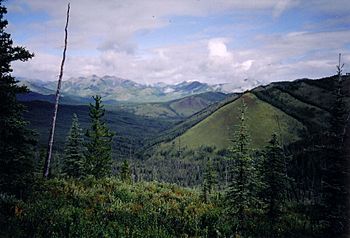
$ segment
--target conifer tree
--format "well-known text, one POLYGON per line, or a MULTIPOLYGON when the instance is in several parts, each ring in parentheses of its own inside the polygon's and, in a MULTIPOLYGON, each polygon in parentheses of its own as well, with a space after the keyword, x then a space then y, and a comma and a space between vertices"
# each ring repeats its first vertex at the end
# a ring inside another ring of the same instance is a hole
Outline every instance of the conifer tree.
POLYGON ((64 175, 71 177, 77 178, 81 178, 84 174, 84 164, 85 160, 84 151, 84 141, 82 129, 80 127, 77 115, 73 113, 73 118, 71 127, 69 133, 66 140, 65 151, 63 162, 62 171, 64 175))
POLYGON ((265 221, 268 225, 265 236, 268 237, 280 237, 279 227, 280 221, 282 214, 284 202, 286 197, 287 185, 288 180, 287 180, 284 161, 285 157, 284 153, 278 141, 276 134, 273 134, 271 139, 265 149, 264 157, 259 171, 261 176, 262 182, 262 187, 260 192, 261 200, 264 204, 264 209, 265 221))
POLYGON ((349 163, 344 152, 344 141, 346 122, 346 118, 348 113, 345 106, 344 95, 342 88, 342 73, 341 56, 339 53, 339 64, 337 67, 338 78, 334 84, 334 88, 335 100, 331 112, 331 116, 329 134, 329 141, 325 148, 326 156, 326 164, 324 172, 323 186, 324 204, 325 211, 323 212, 326 225, 325 233, 327 237, 348 237, 350 219, 349 221, 349 192, 348 188, 349 176, 349 163))
POLYGON ((253 166, 253 160, 250 154, 250 147, 249 149, 250 138, 246 126, 246 117, 245 119, 246 106, 243 100, 242 104, 239 127, 235 134, 233 141, 233 145, 230 149, 231 169, 230 179, 228 191, 226 197, 228 204, 228 214, 231 220, 233 234, 239 237, 243 237, 248 236, 251 231, 250 227, 252 222, 249 213, 252 213, 257 201, 257 189, 256 172, 253 166))
POLYGON ((202 194, 204 202, 207 203, 209 200, 209 196, 212 192, 215 182, 215 176, 212 165, 210 160, 209 159, 206 165, 206 166, 202 188, 202 194))
POLYGON ((124 160, 124 161, 121 168, 121 179, 122 181, 127 183, 131 183, 131 169, 129 164, 127 160, 124 160))
POLYGON ((11 63, 15 61, 27 61, 34 56, 23 47, 13 46, 13 42, 10 35, 5 31, 9 21, 4 19, 4 15, 8 12, 2 0, 0 0, 0 103, 0 191, 20 196, 29 186, 33 176, 33 159, 34 155, 33 150, 33 145, 35 145, 35 141, 33 132, 27 128, 27 122, 23 120, 22 113, 24 109, 23 105, 18 102, 16 98, 16 94, 27 93, 28 89, 24 86, 18 86, 16 80, 11 74, 12 70, 11 63))
POLYGON ((97 95, 93 97, 94 101, 94 104, 90 104, 90 109, 89 114, 91 121, 91 127, 87 130, 86 134, 87 140, 86 146, 87 150, 85 157, 86 157, 86 162, 84 166, 86 174, 95 176, 97 178, 108 176, 111 174, 112 158, 112 143, 114 134, 109 130, 103 119, 105 112, 104 108, 102 104, 100 96, 97 95))

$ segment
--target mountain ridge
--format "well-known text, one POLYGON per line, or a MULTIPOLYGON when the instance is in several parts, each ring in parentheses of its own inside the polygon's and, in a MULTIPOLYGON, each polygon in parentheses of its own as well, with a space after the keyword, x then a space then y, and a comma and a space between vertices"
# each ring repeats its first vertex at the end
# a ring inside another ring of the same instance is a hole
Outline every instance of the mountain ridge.
MULTIPOLYGON (((128 79, 119 78, 114 76, 107 76, 100 77, 96 75, 94 75, 87 77, 75 77, 62 81, 61 94, 64 96, 70 97, 74 96, 83 98, 90 97, 97 94, 101 95, 105 101, 109 101, 111 104, 119 102, 163 102, 170 101, 201 93, 212 92, 231 93, 240 89, 233 84, 217 84, 211 85, 197 81, 185 81, 175 84, 156 83, 154 84, 141 84, 128 79)), ((20 83, 27 86, 31 91, 46 95, 55 94, 57 83, 54 81, 46 81, 19 77, 20 83)))
MULTIPOLYGON (((220 149, 227 148, 231 134, 227 133, 230 127, 231 129, 238 125, 239 110, 236 110, 239 105, 238 101, 243 97, 250 102, 255 102, 250 106, 257 109, 250 110, 248 105, 248 112, 247 117, 255 118, 257 122, 262 122, 271 121, 261 131, 256 125, 256 123, 252 123, 248 126, 253 129, 253 148, 259 148, 265 145, 273 132, 278 132, 280 136, 286 138, 282 144, 287 144, 296 141, 302 133, 313 133, 328 127, 329 115, 335 95, 331 89, 338 76, 332 76, 315 80, 307 79, 302 79, 289 82, 276 82, 260 86, 229 99, 213 108, 212 112, 187 126, 185 121, 165 132, 166 134, 175 136, 164 136, 153 144, 154 147, 158 147, 162 149, 168 148, 176 144, 185 148, 197 148, 200 146, 213 146, 220 149), (256 108, 266 108, 260 111, 256 108), (290 127, 287 125, 295 125, 290 127)), ((345 96, 344 100, 346 104, 350 105, 350 76, 343 76, 343 89, 345 96)))

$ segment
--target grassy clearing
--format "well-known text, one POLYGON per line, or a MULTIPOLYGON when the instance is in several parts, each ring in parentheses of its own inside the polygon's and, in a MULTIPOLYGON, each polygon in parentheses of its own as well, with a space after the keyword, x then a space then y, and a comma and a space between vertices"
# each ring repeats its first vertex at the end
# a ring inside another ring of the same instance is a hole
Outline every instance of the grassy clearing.
POLYGON ((201 122, 190 129, 180 136, 174 139, 171 143, 179 144, 185 147, 194 148, 205 145, 210 146, 215 146, 218 148, 226 148, 231 144, 230 139, 232 138, 236 128, 239 124, 239 117, 240 113, 239 109, 243 99, 248 107, 246 115, 247 117, 247 126, 251 135, 253 148, 260 148, 267 143, 273 132, 278 133, 284 144, 299 139, 298 132, 304 128, 303 124, 279 110, 271 105, 260 100, 254 95, 250 93, 247 93, 237 100, 221 108, 201 122))

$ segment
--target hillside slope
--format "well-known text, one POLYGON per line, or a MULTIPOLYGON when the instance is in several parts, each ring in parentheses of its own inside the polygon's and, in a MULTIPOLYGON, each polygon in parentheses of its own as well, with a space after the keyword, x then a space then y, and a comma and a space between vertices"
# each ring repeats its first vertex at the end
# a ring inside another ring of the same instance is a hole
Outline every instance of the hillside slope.
MULTIPOLYGON (((120 111, 106 111, 106 121, 109 127, 116 135, 114 138, 114 150, 116 154, 124 156, 129 154, 130 150, 133 151, 144 144, 146 139, 152 138, 161 132, 172 127, 175 121, 162 119, 154 119, 137 116, 131 113, 120 111)), ((52 103, 40 101, 34 101, 30 102, 22 102, 27 107, 27 111, 24 115, 25 119, 30 122, 30 127, 34 129, 38 132, 39 145, 45 147, 47 143, 49 129, 50 125, 54 106, 52 103)), ((73 113, 77 113, 82 128, 87 129, 89 125, 90 121, 88 114, 89 108, 88 106, 67 105, 61 104, 59 108, 56 127, 55 140, 55 146, 58 151, 63 151, 64 143, 70 127, 73 113)))
MULTIPOLYGON (((291 82, 281 82, 275 83, 265 86, 261 86, 254 89, 252 91, 258 98, 280 109, 289 115, 297 119, 307 126, 308 129, 311 133, 329 127, 328 123, 333 101, 334 103, 335 97, 334 92, 332 88, 334 88, 334 83, 337 79, 337 75, 316 80, 304 79, 298 80, 291 82)), ((349 92, 350 88, 350 76, 343 76, 343 91, 345 95, 345 102, 350 105, 350 96, 349 92)))
MULTIPOLYGON (((218 148, 227 148, 230 144, 229 140, 232 139, 235 128, 239 125, 239 108, 243 99, 248 106, 247 115, 247 121, 252 141, 252 148, 260 148, 267 143, 272 133, 275 132, 280 135, 281 143, 287 144, 298 139, 301 133, 312 133, 327 128, 331 109, 334 98, 334 93, 332 89, 337 76, 332 76, 316 80, 304 79, 288 82, 282 82, 272 83, 266 86, 260 86, 244 94, 241 98, 232 100, 226 104, 217 107, 213 113, 208 113, 189 128, 185 130, 181 128, 173 130, 172 134, 177 134, 177 137, 172 137, 170 141, 166 139, 161 143, 161 147, 169 145, 175 145, 179 147, 194 149, 203 146, 214 146, 218 148)), ((345 102, 350 106, 350 76, 343 76, 343 90, 345 94, 345 102)), ((185 120, 182 124, 186 124, 185 120)))
POLYGON ((205 92, 207 93, 202 93, 185 97, 167 102, 151 103, 137 103, 121 104, 114 106, 107 107, 112 110, 123 110, 141 116, 156 118, 185 118, 190 116, 202 110, 215 103, 223 100, 230 95, 218 92, 205 92))
POLYGON ((252 139, 252 148, 258 148, 266 144, 273 132, 279 133, 282 140, 287 143, 298 139, 298 132, 304 129, 304 127, 302 123, 284 113, 277 108, 265 102, 260 100, 254 95, 250 93, 247 93, 238 99, 226 105, 219 109, 202 121, 187 131, 179 137, 175 138, 171 143, 181 144, 181 146, 191 148, 199 147, 205 145, 210 146, 214 146, 221 149, 226 148, 231 144, 230 139, 232 139, 238 124, 239 126, 240 107, 243 100, 248 106, 246 114, 247 120, 247 126, 252 139))
MULTIPOLYGON (((111 111, 124 111, 128 113, 132 113, 139 116, 158 118, 173 118, 182 119, 190 116, 202 110, 212 104, 223 100, 230 95, 219 92, 205 92, 166 102, 150 103, 128 103, 118 102, 114 100, 106 100, 103 98, 106 108, 111 111)), ((17 95, 17 99, 24 102, 37 101, 42 101, 54 103, 55 99, 55 94, 49 94, 49 95, 33 92, 17 95)), ((93 102, 92 97, 66 96, 60 96, 60 103, 67 105, 87 105, 93 102)))

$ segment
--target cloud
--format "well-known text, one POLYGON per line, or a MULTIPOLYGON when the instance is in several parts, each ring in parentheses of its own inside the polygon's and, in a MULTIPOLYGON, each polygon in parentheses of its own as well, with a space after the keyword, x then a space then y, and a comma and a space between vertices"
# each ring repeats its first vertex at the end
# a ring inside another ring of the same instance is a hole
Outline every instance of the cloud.
MULTIPOLYGON (((164 27, 170 24, 169 17, 176 16, 205 16, 230 11, 250 10, 251 12, 271 9, 279 15, 291 5, 293 1, 281 1, 286 3, 280 4, 280 0, 241 1, 219 0, 215 1, 207 0, 154 0, 150 1, 138 0, 131 1, 113 0, 105 0, 102 2, 98 2, 90 0, 71 0, 71 16, 69 32, 70 34, 70 48, 88 49, 93 46, 101 51, 113 49, 112 50, 132 52, 136 47, 134 40, 135 34, 141 31, 150 31, 164 27)), ((28 12, 38 13, 43 12, 52 18, 48 21, 40 22, 34 32, 36 36, 31 37, 36 41, 43 41, 48 36, 53 45, 58 46, 61 44, 61 29, 64 25, 66 9, 68 0, 58 1, 32 0, 13 0, 9 8, 22 8, 26 6, 28 12)))
POLYGON ((298 3, 298 1, 294 0, 281 0, 277 2, 273 10, 273 17, 275 18, 279 17, 282 13, 288 9, 297 5, 298 3))
POLYGON ((248 61, 244 61, 241 65, 243 70, 248 71, 251 67, 254 61, 255 60, 246 60, 248 61))
MULTIPOLYGON (((345 55, 344 59, 349 59, 350 27, 327 29, 322 28, 322 22, 332 22, 332 26, 338 25, 346 19, 349 7, 343 0, 336 1, 329 5, 329 1, 263 0, 259 1, 205 0, 154 0, 150 1, 138 0, 131 1, 113 0, 96 1, 88 0, 71 0, 71 19, 69 27, 69 35, 68 56, 65 69, 65 78, 92 75, 113 75, 145 83, 165 82, 174 83, 186 80, 197 80, 209 83, 231 82, 243 87, 253 85, 256 80, 266 83, 278 80, 289 80, 301 77, 318 77, 335 73, 336 56, 340 51, 345 55), (161 32, 162 29, 175 29, 174 37, 179 37, 176 33, 188 32, 182 41, 175 39, 171 42, 163 41, 163 35, 157 36, 157 44, 145 47, 139 39, 140 35, 161 32), (293 18, 293 23, 301 25, 290 30, 288 23, 284 29, 283 14, 289 11, 302 11, 318 18, 336 14, 336 19, 331 18, 315 21, 311 18, 304 24, 293 18), (198 29, 183 25, 177 28, 169 28, 174 24, 169 19, 192 17, 208 25, 198 29), (238 18, 248 20, 245 22, 236 22, 238 18), (212 19, 220 19, 212 25, 212 19), (315 24, 311 27, 306 27, 310 22, 315 24)), ((19 42, 35 53, 36 57, 28 63, 14 63, 15 75, 52 80, 57 79, 63 43, 63 29, 67 1, 23 0, 12 0, 9 4, 16 14, 34 14, 43 13, 48 16, 46 20, 12 24, 11 29, 17 33, 22 32, 26 37, 19 42)))
POLYGON ((232 58, 232 54, 227 50, 227 47, 225 42, 227 42, 227 39, 224 39, 221 38, 217 39, 213 39, 208 42, 208 44, 209 56, 213 58, 219 57, 220 58, 232 58))
MULTIPOLYGON (((88 76, 93 74, 102 75, 114 75, 143 83, 153 83, 160 82, 175 83, 188 80, 197 80, 209 83, 233 83, 240 87, 249 88, 249 86, 255 86, 254 82, 258 81, 266 84, 272 81, 290 80, 298 78, 309 77, 317 78, 326 75, 335 74, 335 68, 339 48, 348 41, 350 34, 345 32, 334 32, 327 37, 319 33, 286 34, 273 37, 262 37, 260 41, 265 44, 258 48, 229 50, 223 40, 213 39, 199 41, 187 44, 175 45, 148 50, 142 56, 109 50, 103 52, 97 57, 91 57, 69 56, 66 64, 65 79, 76 76, 88 76), (329 51, 319 50, 330 46, 329 51), (337 42, 338 39, 343 39, 336 43, 332 44, 328 42, 337 42), (244 82, 246 78, 250 79, 244 82)), ((19 75, 35 75, 40 78, 52 80, 57 78, 60 57, 44 54, 37 57, 28 63, 17 63, 16 70, 19 75)), ((344 59, 349 59, 350 50, 346 50, 344 59)))

